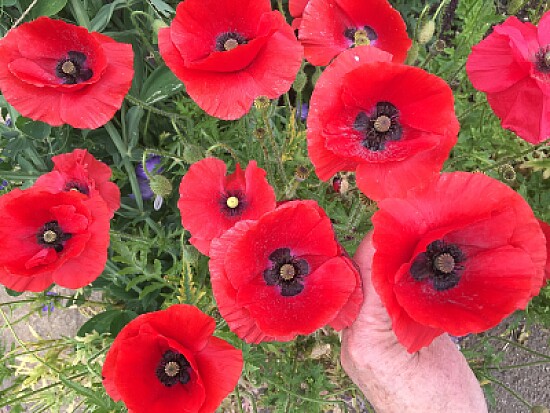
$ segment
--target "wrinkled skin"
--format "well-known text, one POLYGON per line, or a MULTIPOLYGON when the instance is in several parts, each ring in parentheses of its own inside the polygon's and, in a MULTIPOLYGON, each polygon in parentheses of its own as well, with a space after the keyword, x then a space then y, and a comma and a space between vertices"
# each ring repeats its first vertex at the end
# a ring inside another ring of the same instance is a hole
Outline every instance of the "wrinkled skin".
POLYGON ((372 242, 372 233, 368 233, 355 254, 355 260, 362 272, 365 301, 357 319, 351 327, 344 330, 343 335, 341 359, 343 367, 350 377, 359 387, 378 413, 412 413, 425 412, 482 413, 487 412, 487 406, 480 385, 463 356, 446 334, 438 337, 428 346, 413 354, 409 354, 398 341, 391 327, 391 320, 371 282, 372 259, 375 251, 372 242))

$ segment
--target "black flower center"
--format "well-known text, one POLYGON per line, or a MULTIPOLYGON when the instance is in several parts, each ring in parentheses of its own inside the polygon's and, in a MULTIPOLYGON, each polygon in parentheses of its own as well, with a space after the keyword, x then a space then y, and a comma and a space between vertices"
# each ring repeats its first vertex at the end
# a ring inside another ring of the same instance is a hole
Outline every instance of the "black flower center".
POLYGON ((216 40, 216 45, 215 47, 216 51, 229 51, 234 49, 240 45, 248 42, 244 36, 239 33, 235 32, 227 32, 219 35, 216 40))
POLYGON ((281 289, 281 295, 286 297, 289 296, 294 296, 300 293, 304 289, 303 278, 309 274, 309 264, 303 259, 293 257, 290 253, 290 249, 286 248, 278 248, 269 255, 269 259, 272 264, 270 268, 264 270, 263 275, 265 282, 269 285, 278 285, 281 289))
POLYGON ((402 128, 399 123, 399 112, 395 106, 388 102, 378 102, 370 114, 361 112, 357 115, 353 126, 356 130, 364 133, 363 145, 368 149, 372 151, 381 151, 385 149, 386 142, 391 141, 398 141, 402 135, 402 128))
POLYGON ((358 27, 352 27, 346 28, 344 32, 344 36, 355 44, 358 45, 367 45, 374 41, 378 38, 377 34, 374 29, 369 26, 360 26, 358 27))
POLYGON ((89 193, 89 189, 87 185, 81 182, 77 181, 71 181, 67 182, 64 188, 64 191, 77 191, 86 195, 90 194, 89 193))
POLYGON ((535 65, 538 71, 545 74, 550 73, 550 45, 544 46, 546 47, 541 47, 535 56, 535 65))
POLYGON ((162 357, 156 369, 156 375, 160 382, 167 387, 171 387, 178 383, 184 384, 188 383, 191 377, 190 372, 191 367, 190 364, 182 354, 171 350, 167 350, 162 357))
POLYGON ((441 240, 436 240, 428 245, 425 252, 418 255, 414 260, 409 272, 416 281, 424 281, 428 280, 432 282, 436 291, 444 291, 453 288, 459 283, 461 275, 464 269, 463 263, 466 261, 466 257, 459 247, 453 244, 448 244, 441 240))
POLYGON ((87 59, 84 53, 73 51, 69 51, 66 57, 58 61, 56 68, 56 76, 61 79, 62 79, 64 84, 77 84, 88 80, 94 75, 91 69, 86 67, 85 63, 87 59))
POLYGON ((72 234, 63 232, 57 221, 49 221, 38 231, 37 236, 37 240, 39 244, 45 247, 50 248, 54 248, 56 252, 61 252, 64 248, 64 243, 72 237, 72 234))
POLYGON ((220 196, 220 207, 223 214, 230 217, 239 216, 243 213, 246 206, 246 202, 244 194, 240 191, 229 191, 220 196))

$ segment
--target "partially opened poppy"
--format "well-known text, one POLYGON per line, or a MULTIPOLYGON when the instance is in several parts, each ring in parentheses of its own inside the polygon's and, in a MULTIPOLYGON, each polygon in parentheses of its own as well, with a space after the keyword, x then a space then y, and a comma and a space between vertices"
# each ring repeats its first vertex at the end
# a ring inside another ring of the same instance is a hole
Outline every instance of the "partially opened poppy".
POLYGON ((412 43, 407 34, 405 23, 398 11, 394 9, 387 0, 309 0, 303 13, 299 29, 299 38, 304 48, 305 58, 312 64, 316 66, 328 65, 332 59, 345 50, 355 46, 369 44, 392 54, 394 63, 402 63, 406 59, 408 50, 412 43))
POLYGON ((212 242, 210 268, 213 293, 221 314, 235 333, 246 342, 257 343, 264 341, 289 341, 299 334, 307 335, 328 324, 338 330, 350 325, 357 315, 363 300, 360 277, 357 269, 337 242, 330 220, 323 210, 313 201, 289 201, 255 221, 241 221, 217 239, 212 242))
POLYGON ((266 172, 257 166, 256 161, 251 161, 243 172, 238 163, 233 173, 226 175, 227 167, 222 160, 215 158, 206 158, 192 165, 182 179, 179 190, 180 194, 178 205, 181 215, 182 224, 192 235, 190 242, 201 252, 206 255, 210 255, 210 245, 213 239, 220 236, 237 222, 244 219, 257 219, 267 212, 275 209, 276 203, 274 190, 266 180, 266 172))
POLYGON ((529 22, 522 22, 514 16, 509 17, 503 24, 494 26, 493 32, 473 48, 466 64, 466 71, 474 87, 479 90, 486 93, 488 102, 496 115, 500 118, 502 127, 513 131, 521 138, 532 144, 543 142, 550 137, 550 12, 546 12, 540 20, 538 27, 529 22))
POLYGON ((390 63, 391 55, 373 47, 365 46, 343 52, 321 75, 313 92, 308 119, 308 147, 309 155, 319 178, 327 182, 337 171, 356 171, 357 187, 366 195, 375 200, 390 196, 399 196, 412 187, 423 185, 437 176, 457 139, 459 125, 455 115, 452 91, 443 80, 418 68, 390 63))
POLYGON ((194 413, 213 413, 222 401, 235 388, 241 373, 243 364, 242 353, 223 340, 213 336, 216 321, 195 307, 184 304, 178 304, 163 310, 140 315, 124 327, 116 338, 106 357, 102 372, 104 385, 108 394, 116 401, 122 400, 128 408, 130 413, 165 413, 169 412, 194 413))
POLYGON ((176 11, 176 16, 169 28, 161 29, 159 33, 159 50, 167 65, 185 85, 188 94, 208 114, 223 119, 238 119, 249 111, 254 100, 261 96, 276 98, 289 90, 301 65, 303 50, 290 27, 280 13, 271 9, 270 0, 187 0, 180 3, 176 11))
POLYGON ((120 191, 117 185, 110 181, 111 173, 111 168, 104 163, 98 160, 85 149, 75 149, 73 152, 64 154, 57 155, 51 158, 54 164, 53 171, 40 176, 35 183, 34 187, 51 192, 56 192, 77 191, 89 197, 97 195, 104 201, 111 212, 111 217, 120 206, 120 191))
POLYGON ((0 90, 8 102, 24 116, 56 126, 68 124, 76 128, 97 128, 109 121, 120 107, 124 98, 130 87, 133 75, 133 53, 131 45, 119 43, 104 35, 94 32, 90 33, 84 28, 46 17, 41 17, 36 20, 22 25, 9 31, 5 37, 0 40, 0 90))
POLYGON ((519 194, 500 182, 484 175, 456 172, 441 175, 440 179, 423 191, 411 190, 406 198, 389 198, 379 202, 379 209, 372 218, 374 227, 373 242, 376 250, 373 261, 372 282, 386 307, 393 323, 393 329, 398 339, 411 353, 431 343, 433 339, 444 332, 457 336, 484 331, 496 325, 515 310, 525 308, 530 299, 538 293, 543 283, 546 260, 546 242, 538 222, 529 206, 519 194))
POLYGON ((74 289, 83 287, 97 278, 103 271, 107 258, 111 214, 101 197, 89 197, 76 191, 53 193, 33 188, 25 190, 16 189, 0 197, 0 215, 2 222, 0 229, 0 239, 2 239, 2 254, 0 254, 0 283, 11 289, 18 291, 43 291, 53 283, 68 288, 74 289))

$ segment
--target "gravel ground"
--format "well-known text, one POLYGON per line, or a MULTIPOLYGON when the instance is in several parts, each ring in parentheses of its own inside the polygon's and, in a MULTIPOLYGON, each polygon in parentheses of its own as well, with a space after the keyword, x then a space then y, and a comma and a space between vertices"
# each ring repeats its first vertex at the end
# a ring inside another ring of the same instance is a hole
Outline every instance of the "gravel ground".
MULTIPOLYGON (((532 405, 550 406, 550 364, 494 372, 495 378, 519 394, 532 405)), ((27 325, 32 325, 34 330, 43 338, 54 338, 62 336, 73 336, 86 319, 77 308, 61 309, 57 308, 51 313, 39 311, 31 316, 28 320, 15 326, 16 333, 24 341, 32 341, 35 340, 27 325)), ((490 408, 490 413, 530 413, 526 407, 508 392, 498 385, 494 385, 494 396, 496 400, 496 406, 490 408)), ((549 347, 550 331, 537 326, 535 326, 522 335, 523 339, 527 338, 524 344, 528 347, 541 353, 550 355, 549 347)), ((497 342, 494 346, 503 352, 504 356, 503 365, 513 365, 527 363, 537 360, 536 356, 530 354, 513 346, 497 342)), ((5 328, 3 319, 0 318, 0 338, 3 343, 9 345, 14 341, 11 333, 5 328)), ((11 297, 6 294, 3 288, 0 288, 0 303, 16 300, 24 299, 25 295, 18 297, 11 297)), ((15 320, 29 311, 22 308, 7 313, 11 320, 15 320)), ((476 344, 476 337, 471 337, 462 343, 464 347, 470 348, 476 344)), ((504 324, 495 329, 492 333, 500 333, 506 329, 504 324)), ((61 294, 64 290, 58 290, 61 294)), ((1 307, 6 311, 7 307, 1 307)), ((366 408, 361 412, 367 412, 366 408)))

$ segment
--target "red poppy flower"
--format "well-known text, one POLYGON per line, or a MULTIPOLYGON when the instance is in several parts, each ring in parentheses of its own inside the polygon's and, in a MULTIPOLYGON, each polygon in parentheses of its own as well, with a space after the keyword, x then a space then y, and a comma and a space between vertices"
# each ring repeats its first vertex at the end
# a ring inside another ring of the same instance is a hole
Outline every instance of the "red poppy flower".
POLYGON ((11 289, 18 291, 42 291, 53 283, 72 289, 83 287, 97 278, 103 270, 106 262, 109 240, 110 212, 105 203, 98 197, 88 197, 76 191, 55 193, 46 192, 35 188, 23 190, 16 189, 0 197, 0 215, 2 222, 0 229, 0 239, 2 239, 2 254, 0 254, 0 283, 11 289))
POLYGON ((545 268, 546 280, 550 280, 550 225, 540 220, 538 220, 539 223, 541 227, 541 229, 546 239, 547 257, 546 267, 545 268))
POLYGON ((372 199, 378 200, 388 196, 398 196, 410 188, 423 184, 437 176, 452 147, 456 143, 459 125, 455 115, 452 91, 443 80, 418 68, 390 63, 391 55, 373 47, 366 46, 345 51, 321 75, 313 92, 308 120, 308 145, 309 155, 319 178, 327 182, 337 171, 355 171, 359 189, 372 199))
POLYGON ((360 277, 357 269, 338 244, 329 218, 314 201, 290 201, 263 216, 256 221, 241 221, 213 242, 211 248, 210 272, 213 291, 219 310, 233 332, 245 341, 255 343, 274 340, 287 341, 299 334, 307 335, 327 324, 338 330, 350 325, 357 315, 363 300, 360 277))
POLYGON ((500 118, 502 127, 513 131, 521 138, 533 144, 542 142, 550 137, 550 12, 545 12, 537 27, 528 22, 522 22, 514 16, 509 17, 503 24, 495 26, 492 33, 474 47, 467 61, 466 70, 474 88, 486 93, 488 102, 496 115, 500 118))
POLYGON ((237 222, 244 219, 257 219, 267 212, 276 208, 275 192, 265 178, 266 172, 257 166, 256 161, 251 161, 243 173, 238 163, 234 172, 226 176, 227 168, 224 162, 216 158, 206 158, 192 165, 182 180, 179 188, 180 196, 178 203, 181 215, 182 224, 192 235, 190 241, 202 254, 209 255, 211 241, 220 236, 237 222))
POLYGON ((133 75, 133 52, 130 44, 119 43, 108 37, 64 22, 45 17, 41 17, 32 22, 25 23, 9 32, 0 42, 0 88, 7 101, 24 116, 56 126, 68 124, 76 128, 97 128, 109 121, 120 107, 124 97, 130 88, 133 75))
POLYGON ((411 353, 431 343, 433 339, 444 332, 458 336, 484 331, 498 324, 503 318, 526 305, 542 286, 546 256, 545 238, 531 209, 521 196, 507 186, 485 175, 457 172, 445 174, 423 192, 411 190, 406 198, 388 198, 379 203, 379 209, 373 217, 374 230, 373 240, 376 251, 373 261, 372 282, 392 318, 394 332, 399 340, 411 353))
POLYGON ((332 59, 345 50, 357 45, 369 44, 392 54, 394 63, 402 63, 406 59, 408 50, 412 43, 407 35, 405 23, 398 11, 392 8, 387 0, 310 0, 303 13, 299 31, 299 38, 304 48, 305 58, 312 64, 316 66, 328 65, 332 59))
POLYGON ((111 174, 111 168, 104 163, 94 158, 87 150, 81 149, 75 149, 73 152, 52 157, 54 168, 52 172, 40 176, 35 183, 35 187, 51 192, 59 192, 75 190, 88 196, 99 195, 107 205, 111 212, 111 217, 120 206, 120 191, 117 185, 109 181, 111 174))
POLYGON ((139 316, 124 327, 116 338, 106 357, 102 372, 104 385, 108 394, 116 401, 122 400, 128 408, 130 413, 164 413, 168 412, 195 413, 213 413, 221 402, 235 387, 241 374, 243 363, 241 352, 223 340, 212 336, 215 328, 215 320, 205 314, 195 307, 179 303, 161 311, 152 312, 139 316))
POLYGON ((288 91, 301 65, 303 50, 290 27, 280 13, 271 10, 270 0, 187 0, 179 4, 175 18, 169 28, 161 29, 159 33, 159 50, 167 65, 185 85, 187 93, 208 114, 223 119, 238 119, 248 112, 255 98, 263 96, 273 99, 288 91))

